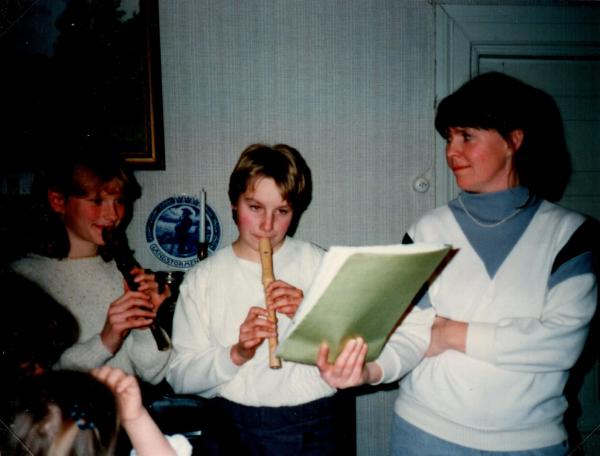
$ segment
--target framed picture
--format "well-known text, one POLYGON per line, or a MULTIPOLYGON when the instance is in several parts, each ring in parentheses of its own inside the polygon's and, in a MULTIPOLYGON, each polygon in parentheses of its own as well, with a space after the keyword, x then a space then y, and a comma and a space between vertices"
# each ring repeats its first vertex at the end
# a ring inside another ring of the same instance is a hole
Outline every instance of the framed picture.
POLYGON ((3 101, 0 111, 0 121, 8 135, 4 140, 9 152, 8 169, 16 171, 29 171, 57 154, 61 145, 96 141, 118 151, 135 169, 160 170, 165 168, 158 9, 158 0, 8 0, 7 15, 0 22, 0 57, 4 61, 0 97, 3 101))

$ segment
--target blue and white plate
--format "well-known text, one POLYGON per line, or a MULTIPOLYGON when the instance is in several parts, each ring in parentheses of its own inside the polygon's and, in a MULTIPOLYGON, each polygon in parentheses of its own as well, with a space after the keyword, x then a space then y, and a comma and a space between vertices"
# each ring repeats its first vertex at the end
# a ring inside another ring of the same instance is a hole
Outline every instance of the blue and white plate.
MULTIPOLYGON (((199 236, 200 200, 194 197, 182 195, 169 198, 158 204, 152 211, 146 223, 146 240, 151 251, 158 259, 169 266, 181 269, 188 269, 198 262, 197 253, 197 247, 199 236)), ((218 248, 221 237, 221 224, 215 212, 209 205, 205 205, 205 238, 208 243, 209 254, 214 252, 218 248)))

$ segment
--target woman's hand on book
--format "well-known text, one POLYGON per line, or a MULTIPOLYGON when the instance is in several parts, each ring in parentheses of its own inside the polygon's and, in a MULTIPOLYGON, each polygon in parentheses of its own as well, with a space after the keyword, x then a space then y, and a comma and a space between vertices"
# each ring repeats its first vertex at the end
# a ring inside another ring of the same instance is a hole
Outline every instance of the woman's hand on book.
POLYGON ((328 362, 329 347, 324 342, 320 348, 317 359, 317 364, 322 378, 331 386, 340 389, 348 388, 361 385, 367 383, 376 383, 381 377, 381 370, 376 363, 365 363, 367 352, 367 344, 361 337, 349 340, 342 351, 333 364, 328 362))

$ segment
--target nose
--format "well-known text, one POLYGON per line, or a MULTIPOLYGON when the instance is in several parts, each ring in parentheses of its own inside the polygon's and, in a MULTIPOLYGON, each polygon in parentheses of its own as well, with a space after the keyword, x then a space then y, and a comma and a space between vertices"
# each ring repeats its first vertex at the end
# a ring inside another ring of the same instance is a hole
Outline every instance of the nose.
POLYGON ((115 202, 107 202, 107 203, 103 205, 103 216, 106 221, 113 222, 119 220, 120 217, 118 208, 118 204, 115 200, 115 202))
POLYGON ((268 232, 268 231, 272 230, 274 222, 274 217, 273 213, 266 212, 263 217, 261 221, 261 230, 268 232))
POLYGON ((446 156, 449 156, 453 154, 456 154, 456 142, 451 139, 453 138, 449 137, 447 140, 446 146, 445 149, 446 156))
POLYGON ((446 159, 449 160, 454 157, 458 156, 460 153, 460 146, 459 141, 455 140, 454 141, 452 137, 449 137, 447 141, 445 149, 446 159))

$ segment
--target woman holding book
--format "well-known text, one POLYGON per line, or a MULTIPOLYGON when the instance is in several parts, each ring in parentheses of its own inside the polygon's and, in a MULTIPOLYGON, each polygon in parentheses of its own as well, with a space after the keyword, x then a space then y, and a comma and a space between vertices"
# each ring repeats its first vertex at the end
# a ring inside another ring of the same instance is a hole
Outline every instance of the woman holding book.
POLYGON ((409 229, 404 242, 433 242, 450 244, 456 252, 388 342, 378 360, 364 364, 366 345, 359 339, 349 342, 334 364, 326 363, 327 347, 322 347, 318 363, 323 377, 333 386, 343 388, 365 383, 390 382, 401 378, 391 437, 392 454, 408 455, 470 455, 497 452, 514 455, 565 455, 569 452, 563 418, 568 403, 562 393, 570 370, 582 350, 597 301, 597 286, 592 257, 592 234, 598 230, 593 220, 554 204, 562 197, 571 170, 559 111, 551 96, 518 80, 499 73, 489 73, 476 77, 439 103, 435 123, 437 131, 447 140, 446 159, 462 191, 457 198, 427 214, 409 229), (415 317, 429 322, 420 326, 421 339, 407 337, 407 331, 415 331, 415 317))

